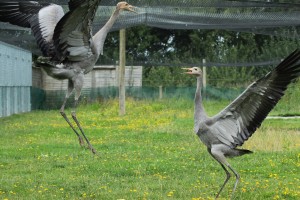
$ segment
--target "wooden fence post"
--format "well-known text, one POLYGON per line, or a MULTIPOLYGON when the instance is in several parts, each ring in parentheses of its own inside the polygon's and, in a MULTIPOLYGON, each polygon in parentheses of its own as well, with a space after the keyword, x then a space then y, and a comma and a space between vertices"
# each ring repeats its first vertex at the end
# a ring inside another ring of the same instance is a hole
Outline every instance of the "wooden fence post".
POLYGON ((119 115, 121 116, 125 115, 126 112, 125 107, 125 72, 126 58, 125 54, 126 50, 126 33, 125 29, 121 29, 120 32, 120 55, 119 70, 119 115))
POLYGON ((163 97, 163 86, 159 86, 159 99, 161 100, 163 97))

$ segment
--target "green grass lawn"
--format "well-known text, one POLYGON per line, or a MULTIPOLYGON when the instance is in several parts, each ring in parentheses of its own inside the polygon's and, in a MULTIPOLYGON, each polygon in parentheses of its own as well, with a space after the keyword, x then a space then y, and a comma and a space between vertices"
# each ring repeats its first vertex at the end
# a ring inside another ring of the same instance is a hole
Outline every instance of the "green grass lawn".
MULTIPOLYGON (((89 138, 98 153, 95 157, 88 149, 81 148, 75 135, 57 111, 38 111, 22 114, 0 119, 0 199, 106 199, 110 200, 157 199, 185 199, 189 200, 213 199, 225 178, 225 174, 220 166, 208 154, 205 147, 193 133, 193 102, 189 100, 135 101, 128 99, 127 104, 127 114, 123 117, 118 116, 118 102, 114 100, 80 106, 77 115, 89 138)), ((245 143, 244 147, 254 151, 254 154, 228 160, 231 164, 242 176, 235 195, 235 199, 263 199, 300 199, 300 119, 291 120, 267 119, 259 130, 245 143)), ((229 102, 205 102, 206 111, 210 114, 215 114, 229 102)), ((221 195, 221 199, 229 199, 235 179, 231 180, 221 195)), ((286 108, 280 109, 280 104, 278 109, 274 113, 288 114, 286 108)))

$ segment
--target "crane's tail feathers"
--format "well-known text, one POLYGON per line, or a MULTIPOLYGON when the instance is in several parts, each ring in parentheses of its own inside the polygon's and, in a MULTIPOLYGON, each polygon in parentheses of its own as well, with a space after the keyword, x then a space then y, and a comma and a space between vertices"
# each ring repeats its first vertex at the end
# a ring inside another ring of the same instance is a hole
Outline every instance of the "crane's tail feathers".
POLYGON ((50 57, 45 57, 42 56, 38 57, 38 58, 35 63, 36 67, 49 68, 58 68, 57 65, 57 63, 53 61, 52 60, 50 57))
POLYGON ((56 79, 62 80, 65 79, 72 77, 73 74, 72 73, 69 69, 65 69, 65 65, 61 63, 61 64, 56 63, 58 62, 52 61, 50 57, 43 57, 41 56, 36 60, 35 65, 36 67, 40 67, 41 68, 50 76, 56 79))
POLYGON ((36 61, 37 68, 38 67, 39 67, 47 64, 51 62, 49 61, 52 60, 48 57, 39 56, 36 61))
POLYGON ((252 151, 245 149, 237 149, 239 153, 239 155, 249 154, 254 153, 252 151))
POLYGON ((245 149, 233 149, 234 150, 229 153, 230 154, 225 154, 225 157, 230 157, 228 158, 233 157, 242 156, 242 155, 254 153, 252 151, 245 149))

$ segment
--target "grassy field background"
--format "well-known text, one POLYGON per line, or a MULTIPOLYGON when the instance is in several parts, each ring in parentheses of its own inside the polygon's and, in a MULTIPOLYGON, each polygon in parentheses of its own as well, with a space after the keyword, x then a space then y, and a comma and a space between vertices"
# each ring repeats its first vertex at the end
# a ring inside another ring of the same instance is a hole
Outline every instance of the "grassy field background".
MULTIPOLYGON (((0 199, 69 199, 107 199, 118 200, 147 199, 188 199, 192 200, 213 199, 225 178, 225 174, 220 166, 208 154, 205 147, 193 133, 193 101, 189 100, 173 99, 158 101, 136 101, 127 99, 127 114, 123 117, 118 116, 118 104, 116 100, 112 100, 86 105, 81 105, 77 111, 77 115, 82 124, 88 137, 98 152, 96 156, 92 155, 89 150, 80 147, 75 135, 57 111, 37 111, 29 113, 15 115, 0 119, 0 199)), ((242 147, 252 150, 254 154, 228 160, 231 164, 241 175, 241 180, 236 192, 235 199, 300 199, 300 119, 285 120, 281 119, 267 119, 259 130, 242 147)), ((289 103, 289 99, 284 99, 272 113, 272 115, 289 115, 297 113, 297 109, 289 103)), ((205 102, 206 111, 211 115, 221 110, 229 102, 214 102, 205 102)), ((221 199, 229 199, 235 179, 231 180, 221 195, 221 199)))

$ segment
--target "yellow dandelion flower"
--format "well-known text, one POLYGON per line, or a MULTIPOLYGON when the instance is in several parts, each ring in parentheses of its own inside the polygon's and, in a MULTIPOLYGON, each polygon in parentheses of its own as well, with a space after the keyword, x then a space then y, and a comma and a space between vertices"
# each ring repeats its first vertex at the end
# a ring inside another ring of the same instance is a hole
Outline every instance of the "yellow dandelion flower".
POLYGON ((174 195, 174 191, 169 191, 171 192, 168 192, 167 196, 170 197, 172 197, 174 195))
POLYGON ((289 188, 284 188, 283 194, 286 195, 288 195, 290 193, 289 188))

